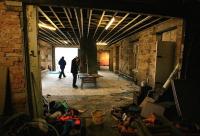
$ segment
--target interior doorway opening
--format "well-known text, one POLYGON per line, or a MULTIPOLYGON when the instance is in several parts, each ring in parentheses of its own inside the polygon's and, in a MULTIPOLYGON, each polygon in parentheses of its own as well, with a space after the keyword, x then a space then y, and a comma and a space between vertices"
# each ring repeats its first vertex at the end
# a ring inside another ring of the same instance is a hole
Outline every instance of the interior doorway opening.
POLYGON ((98 59, 99 57, 98 63, 99 69, 102 70, 109 70, 109 56, 110 58, 109 53, 108 51, 100 51, 98 54, 98 59))
POLYGON ((58 63, 61 57, 63 56, 66 62, 65 72, 68 73, 70 73, 71 67, 71 61, 74 57, 78 56, 78 48, 64 48, 58 47, 56 48, 55 49, 55 61, 56 71, 60 71, 60 68, 58 63))

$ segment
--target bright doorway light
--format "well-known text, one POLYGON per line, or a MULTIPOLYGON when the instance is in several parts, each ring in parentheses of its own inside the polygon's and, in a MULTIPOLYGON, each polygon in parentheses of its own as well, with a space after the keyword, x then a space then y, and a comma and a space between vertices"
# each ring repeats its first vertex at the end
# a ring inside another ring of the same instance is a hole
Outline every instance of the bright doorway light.
POLYGON ((71 67, 71 61, 74 57, 78 56, 78 48, 62 48, 59 47, 55 48, 55 57, 56 71, 60 71, 60 65, 59 67, 58 62, 63 55, 64 57, 64 58, 66 62, 67 63, 65 68, 65 72, 70 73, 71 67))

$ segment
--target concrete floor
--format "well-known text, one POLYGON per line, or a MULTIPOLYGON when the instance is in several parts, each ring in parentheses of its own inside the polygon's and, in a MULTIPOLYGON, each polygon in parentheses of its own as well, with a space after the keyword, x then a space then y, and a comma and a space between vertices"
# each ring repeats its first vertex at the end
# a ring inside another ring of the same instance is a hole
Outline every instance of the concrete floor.
POLYGON ((80 86, 80 79, 78 79, 77 84, 80 88, 77 89, 72 88, 72 77, 71 73, 66 73, 66 78, 58 79, 58 72, 49 72, 42 80, 42 92, 45 97, 49 93, 51 96, 48 101, 57 100, 61 101, 66 100, 69 106, 74 108, 78 110, 86 111, 80 115, 86 120, 86 136, 118 136, 119 134, 116 128, 114 126, 118 123, 110 114, 112 107, 126 106, 127 105, 132 104, 135 99, 133 99, 133 94, 139 90, 139 87, 132 82, 126 80, 113 73, 106 70, 102 70, 102 71, 97 72, 104 77, 98 78, 97 83, 97 88, 91 83, 85 84, 82 90, 80 86), (91 113, 93 111, 97 109, 105 110, 105 117, 103 125, 96 125, 92 122, 91 113))

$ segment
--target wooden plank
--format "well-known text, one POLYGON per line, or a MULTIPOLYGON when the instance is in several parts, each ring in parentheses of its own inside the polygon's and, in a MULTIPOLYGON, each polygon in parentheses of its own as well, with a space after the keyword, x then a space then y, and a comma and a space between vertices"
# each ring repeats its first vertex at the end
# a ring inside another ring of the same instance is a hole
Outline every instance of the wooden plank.
POLYGON ((7 81, 8 71, 7 67, 0 66, 0 72, 1 70, 0 79, 0 98, 1 96, 0 101, 0 114, 1 116, 4 112, 5 106, 6 97, 6 93, 7 89, 6 91, 7 81))

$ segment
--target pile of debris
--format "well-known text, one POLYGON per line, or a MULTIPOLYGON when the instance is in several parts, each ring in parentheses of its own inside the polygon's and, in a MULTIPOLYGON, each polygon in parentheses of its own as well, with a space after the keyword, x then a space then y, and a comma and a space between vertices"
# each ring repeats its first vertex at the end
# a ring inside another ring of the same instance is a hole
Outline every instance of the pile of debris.
POLYGON ((152 98, 148 96, 146 96, 140 104, 133 104, 121 107, 114 107, 111 111, 111 113, 112 117, 118 121, 118 123, 116 127, 121 135, 122 136, 184 136, 200 136, 200 129, 199 125, 192 122, 187 122, 183 120, 179 119, 175 121, 172 121, 166 118, 165 115, 166 111, 167 111, 165 107, 164 107, 158 103, 152 98))
MULTIPOLYGON (((80 136, 84 135, 85 131, 84 129, 83 120, 80 116, 80 115, 82 111, 76 110, 76 109, 71 107, 67 104, 66 100, 58 101, 52 101, 48 102, 46 99, 46 102, 48 103, 44 104, 45 109, 44 113, 45 117, 45 120, 50 124, 55 127, 55 128, 58 132, 60 136, 80 136)), ((45 101, 45 98, 44 99, 45 101)))
POLYGON ((178 73, 179 67, 178 63, 162 87, 158 88, 154 90, 144 82, 142 82, 140 91, 137 97, 137 103, 122 107, 116 107, 111 110, 112 116, 119 122, 116 126, 121 136, 200 136, 200 123, 199 116, 200 110, 193 107, 200 104, 199 98, 200 94, 197 90, 199 87, 198 83, 191 81, 176 80, 174 76, 178 73), (191 113, 192 110, 195 113, 191 113))
POLYGON ((83 120, 80 116, 81 112, 75 109, 70 107, 65 100, 63 101, 55 101, 47 102, 44 97, 44 117, 42 118, 35 118, 33 119, 28 115, 24 113, 18 113, 11 116, 6 119, 0 126, 0 132, 1 136, 52 136, 84 136, 85 134, 85 127, 83 124, 83 120))

